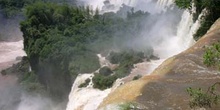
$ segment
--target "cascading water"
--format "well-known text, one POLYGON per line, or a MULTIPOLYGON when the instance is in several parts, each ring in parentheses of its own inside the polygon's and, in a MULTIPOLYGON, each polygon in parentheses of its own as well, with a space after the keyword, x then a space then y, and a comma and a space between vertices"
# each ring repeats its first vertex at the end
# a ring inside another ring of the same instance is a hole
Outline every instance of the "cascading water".
MULTIPOLYGON (((132 70, 131 74, 135 75, 139 72, 143 72, 144 76, 150 73, 157 67, 166 59, 181 52, 191 46, 195 42, 192 36, 196 31, 200 25, 199 19, 194 23, 192 19, 192 15, 187 11, 178 11, 177 10, 178 14, 174 13, 170 15, 162 15, 155 24, 153 28, 147 33, 143 32, 143 37, 146 37, 146 39, 156 40, 159 42, 153 43, 154 53, 162 59, 149 62, 145 62, 140 64, 135 65, 135 69, 132 70), (172 25, 176 23, 169 20, 177 19, 179 14, 179 24, 174 26, 172 25), (157 38, 151 38, 151 36, 155 37, 157 38), (175 32, 172 31, 175 30, 175 32)), ((85 88, 78 88, 79 84, 81 84, 87 78, 91 78, 94 74, 84 74, 78 76, 73 85, 69 97, 69 101, 66 110, 96 110, 98 106, 107 95, 111 92, 111 88, 104 91, 102 91, 92 88, 92 84, 85 88)), ((113 3, 116 7, 120 7, 123 3, 124 4, 135 7, 137 9, 142 9, 151 13, 155 17, 158 13, 162 12, 166 12, 168 7, 172 6, 172 10, 174 5, 172 0, 159 0, 156 2, 153 0, 109 0, 112 5, 113 3), (146 8, 148 6, 151 8, 146 8)), ((103 7, 103 0, 83 0, 87 5, 91 5, 94 7, 99 7, 99 8, 103 7)), ((99 54, 100 61, 103 61, 104 58, 99 54)), ((114 85, 120 84, 120 80, 117 81, 119 82, 114 85)), ((118 86, 114 86, 114 88, 116 87, 118 86)))
POLYGON ((158 0, 157 4, 159 8, 164 8, 168 7, 173 4, 173 0, 158 0))

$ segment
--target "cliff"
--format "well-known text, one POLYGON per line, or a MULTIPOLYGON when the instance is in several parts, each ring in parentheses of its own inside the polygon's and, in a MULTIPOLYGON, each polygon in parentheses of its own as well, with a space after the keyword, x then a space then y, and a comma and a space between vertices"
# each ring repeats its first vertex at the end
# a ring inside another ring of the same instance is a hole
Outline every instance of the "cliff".
MULTIPOLYGON (((100 106, 100 108, 104 108, 109 105, 111 105, 128 102, 135 102, 141 105, 145 105, 145 109, 153 110, 172 109, 179 109, 185 110, 190 109, 189 102, 190 98, 186 91, 187 87, 197 88, 201 88, 205 90, 210 86, 216 82, 220 81, 220 76, 219 72, 217 68, 209 67, 203 64, 203 55, 205 51, 205 47, 211 45, 215 42, 220 41, 220 18, 213 25, 207 33, 194 45, 190 48, 179 54, 172 57, 168 59, 164 62, 150 75, 144 77, 139 80, 127 83, 121 86, 111 93, 110 93, 108 97, 104 99, 103 103, 100 106)), ((211 109, 220 109, 218 106, 215 106, 211 109)))

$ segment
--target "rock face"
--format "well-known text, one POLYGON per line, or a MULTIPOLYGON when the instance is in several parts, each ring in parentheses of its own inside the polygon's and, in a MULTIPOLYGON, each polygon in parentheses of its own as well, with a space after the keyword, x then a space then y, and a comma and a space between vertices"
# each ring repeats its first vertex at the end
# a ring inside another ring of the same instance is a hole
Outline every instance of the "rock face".
MULTIPOLYGON (((190 109, 189 102, 190 98, 186 91, 187 87, 197 88, 201 88, 205 90, 210 86, 216 82, 220 81, 220 72, 215 68, 208 67, 203 64, 203 55, 205 51, 205 47, 211 45, 215 42, 220 41, 220 18, 211 28, 206 35, 205 35, 193 46, 187 50, 177 55, 170 58, 161 64, 151 75, 143 77, 142 79, 125 84, 120 87, 110 94, 103 102, 100 106, 100 108, 105 107, 110 104, 115 104, 123 102, 128 102, 133 101, 145 106, 147 110, 186 110, 190 109)), ((220 110, 220 106, 214 106, 211 110, 220 110)))

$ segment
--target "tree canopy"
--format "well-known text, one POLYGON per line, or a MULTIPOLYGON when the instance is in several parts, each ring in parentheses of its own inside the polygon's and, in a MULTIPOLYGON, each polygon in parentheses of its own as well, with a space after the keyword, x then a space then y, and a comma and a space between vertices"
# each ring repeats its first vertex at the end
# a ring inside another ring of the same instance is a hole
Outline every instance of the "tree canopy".
MULTIPOLYGON (((40 2, 36 2, 36 3, 28 5, 24 10, 26 19, 20 23, 23 34, 24 40, 24 49, 29 59, 32 68, 41 80, 41 82, 51 89, 50 91, 57 91, 58 87, 62 87, 63 88, 67 85, 70 90, 71 86, 71 80, 74 80, 79 73, 91 73, 100 68, 99 60, 98 59, 97 54, 106 51, 110 51, 114 46, 119 47, 124 42, 128 39, 137 38, 141 30, 141 26, 143 25, 142 20, 148 17, 149 13, 140 11, 134 12, 128 12, 129 17, 125 18, 121 17, 115 13, 111 12, 100 15, 98 10, 94 11, 89 7, 80 7, 70 6, 66 4, 61 4, 40 2), (56 86, 52 86, 58 81, 64 83, 57 84, 56 86)), ((104 77, 97 75, 101 78, 106 81, 106 86, 98 85, 103 89, 112 85, 115 80, 117 79, 117 75, 104 77)), ((129 65, 129 69, 134 62, 136 62, 135 57, 131 56, 137 54, 130 54, 129 58, 134 59, 130 62, 124 62, 123 65, 129 65)), ((119 66, 125 70, 126 70, 125 66, 119 66)), ((124 77, 127 73, 123 75, 124 77)))

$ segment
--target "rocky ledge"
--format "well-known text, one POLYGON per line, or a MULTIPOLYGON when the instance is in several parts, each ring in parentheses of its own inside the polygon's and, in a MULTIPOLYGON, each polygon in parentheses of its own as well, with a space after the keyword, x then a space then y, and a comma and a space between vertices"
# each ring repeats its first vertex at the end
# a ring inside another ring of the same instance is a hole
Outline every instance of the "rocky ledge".
MULTIPOLYGON (((142 78, 138 80, 127 83, 121 86, 111 93, 104 100, 100 106, 100 108, 105 108, 110 105, 112 105, 129 102, 134 102, 144 106, 144 109, 151 110, 186 110, 190 109, 189 104, 190 97, 187 93, 186 89, 189 87, 196 88, 201 88, 205 90, 210 86, 216 82, 220 81, 220 73, 217 68, 209 67, 203 64, 203 55, 205 51, 205 47, 211 45, 216 42, 220 41, 220 18, 213 25, 209 31, 195 44, 190 48, 183 52, 168 59, 164 62, 150 75, 142 78)), ((215 106, 211 109, 215 110, 219 110, 220 108, 219 106, 215 106)))

